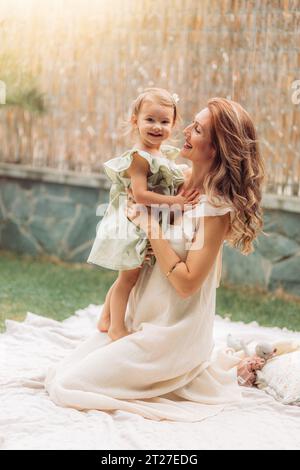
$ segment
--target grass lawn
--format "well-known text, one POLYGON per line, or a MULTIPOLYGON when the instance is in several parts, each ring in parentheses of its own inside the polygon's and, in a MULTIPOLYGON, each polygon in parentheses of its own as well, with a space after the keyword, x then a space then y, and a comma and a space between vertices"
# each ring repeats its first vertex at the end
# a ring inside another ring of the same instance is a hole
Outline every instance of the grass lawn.
POLYGON ((106 293, 116 276, 115 272, 88 265, 80 264, 48 261, 50 259, 35 258, 25 255, 20 255, 0 250, 0 331, 4 331, 4 322, 6 318, 23 321, 28 311, 44 316, 59 320, 63 320, 72 315, 75 310, 86 307, 90 304, 102 304, 106 293))
MULTIPOLYGON (((75 310, 86 307, 90 304, 99 304, 103 303, 107 291, 118 273, 85 263, 66 263, 48 258, 35 258, 25 255, 17 255, 13 253, 0 250, 0 332, 5 330, 5 319, 24 320, 27 311, 59 320, 63 320, 73 314, 75 310)), ((217 313, 234 321, 242 321, 246 322, 257 321, 260 325, 284 327, 293 330, 300 331, 300 300, 283 295, 273 294, 251 289, 221 286, 217 291, 217 313)))

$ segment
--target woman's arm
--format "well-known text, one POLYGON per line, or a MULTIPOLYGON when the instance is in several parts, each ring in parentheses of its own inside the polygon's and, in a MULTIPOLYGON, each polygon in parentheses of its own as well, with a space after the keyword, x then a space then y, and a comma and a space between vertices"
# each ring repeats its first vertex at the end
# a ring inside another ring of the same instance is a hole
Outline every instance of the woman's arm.
MULTIPOLYGON (((199 249, 192 249, 193 245, 199 240, 201 228, 196 235, 196 239, 188 253, 186 260, 179 263, 171 273, 168 278, 181 297, 187 297, 193 294, 200 289, 216 259, 226 233, 228 225, 228 214, 223 216, 209 217, 203 218, 204 228, 204 240, 203 247, 199 249)), ((149 230, 149 239, 155 256, 162 270, 167 273, 170 269, 180 258, 173 249, 168 240, 161 239, 162 235, 162 229, 158 225, 159 237, 153 239, 149 230)))
MULTIPOLYGON (((149 216, 147 218, 142 214, 138 221, 138 225, 144 230, 151 244, 152 249, 161 269, 165 274, 179 261, 181 261, 171 273, 168 278, 181 297, 185 298, 195 293, 202 285, 215 261, 227 232, 229 225, 229 213, 222 216, 212 216, 201 219, 204 224, 204 239, 201 247, 197 248, 201 242, 201 235, 202 231, 201 222, 195 238, 185 261, 182 260, 172 248, 168 240, 162 238, 163 234, 159 224, 149 216)), ((135 214, 129 211, 128 215, 134 222, 135 214)))

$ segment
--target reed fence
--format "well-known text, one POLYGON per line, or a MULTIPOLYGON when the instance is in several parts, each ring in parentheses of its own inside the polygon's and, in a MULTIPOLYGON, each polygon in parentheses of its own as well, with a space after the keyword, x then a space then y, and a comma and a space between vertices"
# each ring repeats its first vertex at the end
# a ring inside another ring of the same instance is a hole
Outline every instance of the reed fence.
MULTIPOLYGON (((121 134, 121 123, 126 116, 131 102, 144 87, 161 86, 179 95, 184 127, 211 96, 223 96, 239 101, 252 115, 257 125, 268 176, 268 190, 277 193, 300 195, 300 103, 293 102, 295 81, 300 80, 300 0, 71 0, 51 1, 28 0, 21 2, 0 0, 0 80, 7 85, 7 105, 0 105, 0 161, 10 162, 74 170, 80 172, 102 172, 102 162, 124 151, 130 143, 121 134)), ((177 144, 182 144, 182 135, 178 131, 177 144)))

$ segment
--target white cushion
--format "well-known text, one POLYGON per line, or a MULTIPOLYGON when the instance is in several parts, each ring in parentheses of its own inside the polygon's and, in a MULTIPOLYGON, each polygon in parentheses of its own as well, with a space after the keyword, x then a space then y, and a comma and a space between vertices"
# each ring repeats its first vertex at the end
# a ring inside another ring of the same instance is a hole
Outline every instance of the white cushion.
POLYGON ((279 401, 285 404, 291 404, 300 406, 300 350, 295 351, 275 357, 269 361, 266 364, 261 371, 257 371, 257 379, 256 383, 258 388, 262 389, 279 401))

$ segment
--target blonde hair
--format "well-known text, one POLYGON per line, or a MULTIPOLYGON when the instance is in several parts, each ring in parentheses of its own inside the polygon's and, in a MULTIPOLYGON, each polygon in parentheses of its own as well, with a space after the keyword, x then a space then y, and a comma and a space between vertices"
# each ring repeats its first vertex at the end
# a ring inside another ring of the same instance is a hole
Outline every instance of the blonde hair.
POLYGON ((263 225, 261 204, 262 192, 262 184, 264 177, 264 167, 259 148, 256 131, 251 117, 239 103, 223 98, 216 97, 209 100, 207 104, 211 117, 211 140, 216 153, 212 168, 206 178, 204 184, 206 194, 211 198, 215 195, 224 197, 235 209, 235 215, 232 221, 230 233, 228 239, 229 244, 238 249, 245 255, 254 251, 253 242, 261 231, 263 225))
POLYGON ((137 117, 139 113, 144 102, 148 101, 157 103, 163 106, 172 107, 173 109, 173 121, 172 125, 175 126, 181 119, 175 97, 171 93, 165 89, 161 88, 154 87, 144 89, 132 103, 131 106, 128 120, 123 123, 124 134, 133 133, 132 119, 135 115, 137 117))

